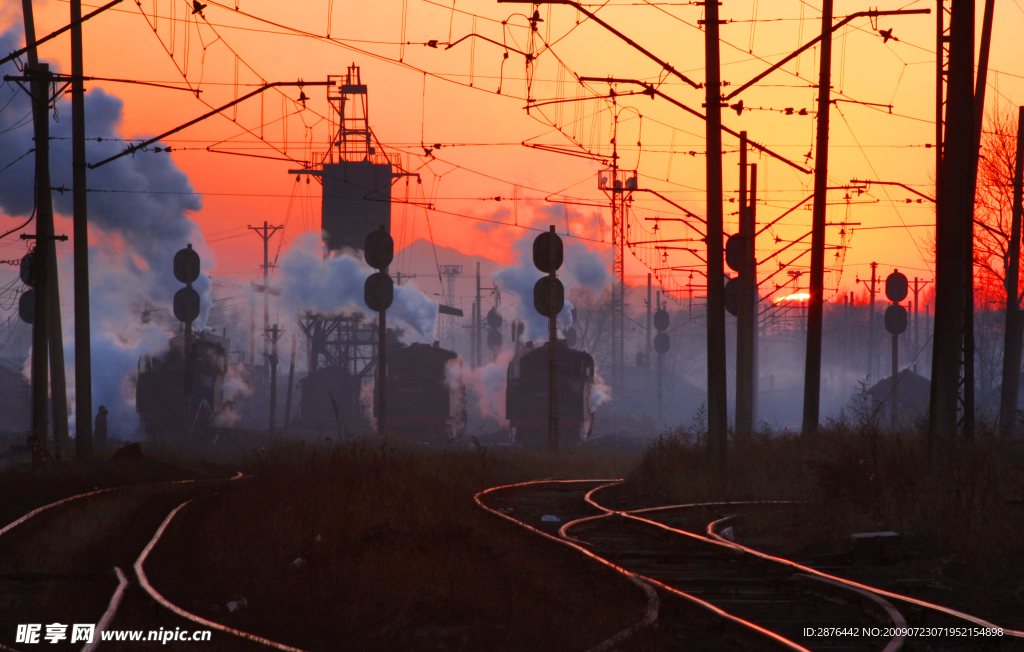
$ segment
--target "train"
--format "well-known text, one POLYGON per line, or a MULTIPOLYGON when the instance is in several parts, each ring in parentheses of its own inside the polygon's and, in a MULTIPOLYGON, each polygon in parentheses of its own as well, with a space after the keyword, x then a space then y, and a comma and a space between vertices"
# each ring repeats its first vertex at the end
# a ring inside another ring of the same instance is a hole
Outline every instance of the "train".
MULTIPOLYGON (((549 377, 550 343, 535 347, 529 342, 510 361, 507 372, 506 413, 512 439, 518 445, 534 448, 546 447, 549 442, 549 377)), ((571 348, 563 339, 555 343, 558 368, 558 381, 559 445, 572 445, 588 438, 593 430, 594 416, 591 406, 591 395, 595 379, 595 361, 589 353, 571 348)))
MULTIPOLYGON (((453 371, 450 366, 462 364, 458 354, 435 345, 415 343, 408 346, 388 350, 386 403, 388 432, 395 438, 434 446, 444 446, 449 440, 465 435, 467 416, 465 387, 460 374, 453 371)), ((379 394, 375 393, 375 415, 380 413, 379 394)))
POLYGON ((137 362, 136 407, 144 434, 155 436, 161 436, 208 427, 224 409, 223 386, 228 367, 228 340, 207 332, 200 332, 192 335, 191 346, 195 362, 190 373, 185 372, 184 337, 181 333, 170 338, 168 352, 158 356, 144 355, 137 362), (187 404, 186 397, 192 399, 187 404))

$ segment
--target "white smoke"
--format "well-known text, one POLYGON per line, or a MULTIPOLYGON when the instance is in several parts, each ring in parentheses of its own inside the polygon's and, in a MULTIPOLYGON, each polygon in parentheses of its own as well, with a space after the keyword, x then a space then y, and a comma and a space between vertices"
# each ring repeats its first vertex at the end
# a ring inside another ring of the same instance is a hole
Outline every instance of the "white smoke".
MULTIPOLYGON (((307 233, 297 238, 281 258, 278 281, 283 290, 283 302, 292 313, 309 309, 327 313, 345 310, 359 310, 371 316, 375 314, 364 303, 364 286, 366 279, 376 271, 351 254, 345 253, 324 258, 321 238, 316 233, 307 233)), ((390 323, 393 318, 410 328, 405 339, 429 343, 433 341, 438 305, 417 289, 407 285, 395 287, 394 302, 387 312, 390 323)))
POLYGON ((597 407, 612 400, 612 391, 609 385, 607 385, 598 371, 595 364, 594 382, 590 390, 590 403, 589 408, 592 413, 596 411, 597 407))
POLYGON ((252 397, 254 389, 248 384, 248 370, 241 364, 229 364, 222 386, 223 396, 223 410, 215 418, 214 425, 229 427, 234 425, 242 418, 235 401, 252 397))
POLYGON ((508 366, 514 354, 512 350, 505 350, 500 353, 494 361, 475 369, 461 367, 461 378, 466 388, 468 400, 473 403, 479 405, 482 417, 496 419, 500 425, 508 425, 506 418, 506 395, 508 366))
MULTIPOLYGON (((514 314, 508 316, 517 318, 526 324, 525 337, 529 340, 547 339, 548 329, 548 319, 537 312, 533 302, 534 285, 544 274, 534 266, 532 258, 532 244, 537 234, 529 233, 518 241, 515 246, 517 263, 504 268, 495 275, 494 280, 503 290, 512 294, 518 299, 514 314)), ((610 279, 608 272, 609 262, 601 255, 590 250, 579 239, 563 238, 564 264, 557 274, 565 288, 567 298, 571 287, 578 286, 599 293, 610 279)), ((564 332, 572 323, 572 303, 567 299, 558 317, 559 326, 564 332)))
MULTIPOLYGON (((171 268, 174 253, 189 243, 203 256, 205 269, 214 262, 199 228, 187 214, 203 206, 184 172, 177 168, 169 154, 140 151, 88 172, 88 217, 97 243, 89 250, 92 341, 93 408, 107 406, 112 437, 131 438, 139 423, 134 411, 134 392, 125 390, 141 354, 157 355, 166 348, 169 332, 154 325, 143 327, 131 308, 146 303, 169 310, 174 293, 183 285, 174 279, 171 268)), ((93 164, 121 151, 129 144, 121 140, 122 101, 96 87, 85 95, 87 161, 93 164)), ((34 147, 30 99, 17 85, 9 85, 0 91, 0 152, 4 152, 0 166, 10 163, 34 147)), ((0 209, 8 217, 28 216, 34 208, 34 158, 30 153, 0 174, 0 209)), ((70 188, 72 171, 70 101, 58 100, 50 121, 50 150, 51 186, 70 188)), ((63 316, 68 391, 73 395, 74 363, 73 319, 67 314, 63 316)), ((203 274, 193 285, 201 297, 201 314, 195 326, 202 326, 212 305, 209 279, 203 274)), ((21 30, 15 27, 0 35, 0 52, 17 50, 23 41, 21 30)), ((67 298, 73 286, 69 259, 60 260, 60 288, 67 298)), ((53 194, 55 211, 66 216, 72 213, 72 193, 66 192, 53 194)), ((18 74, 13 61, 0 67, 1 74, 18 74)))

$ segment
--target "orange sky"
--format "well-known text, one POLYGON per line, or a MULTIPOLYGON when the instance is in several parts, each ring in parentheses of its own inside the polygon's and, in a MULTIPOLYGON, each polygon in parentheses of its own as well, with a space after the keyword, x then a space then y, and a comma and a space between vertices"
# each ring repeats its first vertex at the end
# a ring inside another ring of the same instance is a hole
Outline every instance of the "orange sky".
MULTIPOLYGON (((383 0, 371 2, 228 0, 229 6, 210 2, 198 21, 184 0, 127 0, 85 26, 85 74, 183 85, 184 78, 203 91, 201 102, 190 92, 108 82, 89 83, 125 100, 123 132, 126 137, 156 135, 243 94, 262 81, 322 80, 357 63, 370 90, 370 118, 378 139, 410 169, 421 172, 422 184, 410 183, 410 199, 434 202, 428 225, 437 244, 511 263, 511 242, 523 235, 514 227, 490 228, 451 213, 510 223, 548 223, 536 210, 565 195, 582 204, 607 202, 596 186, 597 162, 521 147, 522 140, 571 147, 556 125, 596 151, 610 153, 611 111, 603 99, 549 106, 536 118, 525 114, 524 57, 483 41, 468 40, 447 51, 423 46, 427 40, 453 41, 473 31, 521 50, 529 48, 525 16, 532 6, 481 0, 458 0, 455 11, 425 0, 383 0), (254 17, 334 40, 303 36, 254 17), (419 143, 444 145, 426 157, 419 143)), ((261 156, 306 158, 327 146, 324 89, 310 88, 306 111, 294 102, 298 89, 286 88, 170 137, 174 160, 202 196, 203 209, 192 216, 203 228, 213 254, 207 272, 246 280, 260 274, 261 240, 241 228, 248 224, 285 224, 288 240, 319 225, 319 187, 286 174, 296 163, 209 153, 208 145, 261 156)), ((934 87, 934 15, 880 18, 877 25, 900 39, 884 44, 866 17, 835 33, 833 83, 838 98, 894 106, 891 110, 840 101, 831 114, 830 186, 856 178, 900 181, 931 195, 934 87)), ((703 122, 662 101, 639 96, 618 98, 620 164, 640 171, 640 186, 655 189, 698 214, 704 214, 703 122)), ((913 195, 901 189, 873 186, 846 206, 842 190, 830 194, 829 221, 898 228, 847 231, 840 288, 848 292, 876 260, 883 278, 895 265, 911 277, 932 278, 922 237, 933 220, 932 205, 903 203, 913 195)), ((554 44, 533 65, 532 98, 576 98, 578 87, 569 74, 657 79, 660 68, 589 20, 578 24, 574 8, 542 6, 538 37, 554 44)), ((722 27, 722 79, 738 86, 813 36, 821 28, 817 4, 794 0, 759 2, 754 24, 751 1, 724 2, 720 16, 736 21, 722 27)), ((702 8, 685 3, 651 6, 614 0, 598 15, 698 82, 703 80, 703 33, 696 27, 702 8)), ((1024 10, 1019 2, 998 2, 987 101, 1012 106, 1024 100, 1024 70, 1019 57, 1019 35, 1024 33, 1024 10)), ((803 165, 812 146, 813 117, 758 110, 725 111, 724 123, 803 165)), ((813 50, 741 95, 746 107, 813 109, 816 60, 813 50)), ((812 178, 771 159, 752 155, 759 168, 758 222, 768 222, 810 193, 812 178)), ((568 229, 575 234, 611 241, 608 208, 572 205, 568 229), (604 215, 605 229, 586 227, 594 210, 604 215)), ((759 258, 809 230, 810 210, 797 210, 770 232, 759 240, 759 258)), ((400 245, 428 235, 427 210, 395 204, 392 223, 400 245)), ((37 34, 44 35, 68 22, 69 4, 58 0, 36 3, 37 34)), ((637 219, 677 216, 678 209, 638 192, 634 205, 637 219)), ((69 72, 69 39, 60 37, 40 49, 40 57, 69 72)), ((661 89, 698 111, 704 94, 669 77, 661 89)), ((735 198, 737 186, 735 139, 725 136, 725 189, 735 198)), ((0 28, 21 22, 20 3, 8 0, 0 10, 0 28)), ((869 8, 858 2, 836 0, 836 17, 869 8)), ((700 264, 690 253, 674 251, 668 265, 700 264)), ((679 224, 667 224, 662 238, 694 236, 679 224)), ((626 274, 638 279, 648 269, 630 256, 626 274)), ((735 231, 735 204, 726 204, 727 231, 735 231)), ((841 243, 838 228, 829 228, 828 244, 841 243)), ((904 8, 934 8, 934 2, 912 2, 904 8)), ((397 182, 393 194, 405 197, 405 181, 397 182)), ((606 93, 607 84, 593 84, 593 91, 606 93)), ((779 268, 769 260, 761 274, 779 268)))

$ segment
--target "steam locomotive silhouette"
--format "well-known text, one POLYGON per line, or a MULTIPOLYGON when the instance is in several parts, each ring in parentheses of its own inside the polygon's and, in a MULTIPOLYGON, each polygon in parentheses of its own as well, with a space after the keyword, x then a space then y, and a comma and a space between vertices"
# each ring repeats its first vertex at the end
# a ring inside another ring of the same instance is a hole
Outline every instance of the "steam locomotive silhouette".
POLYGON ((184 337, 180 334, 170 338, 168 351, 160 356, 143 355, 137 364, 136 406, 143 432, 149 435, 165 435, 210 425, 223 408, 223 385, 228 363, 226 340, 210 333, 201 332, 193 335, 192 344, 194 360, 190 373, 185 372, 184 337), (190 397, 189 416, 186 417, 186 397, 190 397))
MULTIPOLYGON (((465 388, 457 367, 461 365, 461 358, 455 352, 426 344, 414 344, 388 351, 387 420, 389 434, 400 439, 437 446, 441 446, 465 433, 467 414, 465 388)), ((379 414, 379 394, 375 392, 375 414, 379 414)))
MULTIPOLYGON (((519 350, 508 365, 506 396, 506 417, 510 423, 511 436, 517 444, 528 447, 544 447, 548 445, 549 421, 549 343, 536 347, 529 343, 519 350)), ((593 412, 591 408, 591 397, 595 376, 594 358, 588 353, 570 348, 564 340, 555 343, 558 368, 557 394, 559 418, 559 445, 569 445, 589 438, 593 428, 593 412)))

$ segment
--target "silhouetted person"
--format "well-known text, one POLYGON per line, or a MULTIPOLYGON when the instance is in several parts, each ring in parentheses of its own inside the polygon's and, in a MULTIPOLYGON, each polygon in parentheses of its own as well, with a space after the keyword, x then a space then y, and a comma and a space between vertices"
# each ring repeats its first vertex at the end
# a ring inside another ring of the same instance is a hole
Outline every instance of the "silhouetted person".
POLYGON ((93 438, 93 442, 94 454, 101 459, 105 457, 105 453, 108 431, 107 417, 108 411, 102 404, 98 409, 98 413, 96 417, 93 438))

